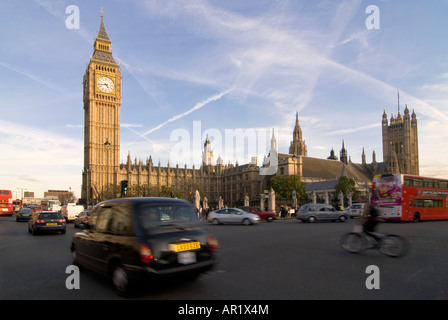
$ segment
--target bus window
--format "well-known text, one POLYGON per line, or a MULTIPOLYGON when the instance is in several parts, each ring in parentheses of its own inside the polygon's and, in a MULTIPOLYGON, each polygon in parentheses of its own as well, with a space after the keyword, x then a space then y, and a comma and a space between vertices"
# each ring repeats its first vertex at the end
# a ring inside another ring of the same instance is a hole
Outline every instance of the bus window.
POLYGON ((443 204, 443 201, 439 199, 415 199, 414 202, 414 207, 417 208, 442 208, 443 204))
POLYGON ((413 186, 413 181, 411 177, 405 177, 404 180, 404 185, 407 186, 413 186))
POLYGON ((423 187, 423 183, 422 179, 414 179, 413 184, 414 187, 423 187))
POLYGON ((423 186, 427 188, 433 188, 433 181, 428 179, 425 179, 423 182, 423 186))

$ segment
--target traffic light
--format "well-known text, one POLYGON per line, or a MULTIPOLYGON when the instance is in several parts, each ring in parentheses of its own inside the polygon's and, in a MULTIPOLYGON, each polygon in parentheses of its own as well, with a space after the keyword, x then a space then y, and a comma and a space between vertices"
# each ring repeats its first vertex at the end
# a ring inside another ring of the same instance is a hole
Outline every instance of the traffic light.
POLYGON ((121 183, 121 195, 122 197, 126 195, 127 194, 128 186, 128 180, 122 180, 121 183))

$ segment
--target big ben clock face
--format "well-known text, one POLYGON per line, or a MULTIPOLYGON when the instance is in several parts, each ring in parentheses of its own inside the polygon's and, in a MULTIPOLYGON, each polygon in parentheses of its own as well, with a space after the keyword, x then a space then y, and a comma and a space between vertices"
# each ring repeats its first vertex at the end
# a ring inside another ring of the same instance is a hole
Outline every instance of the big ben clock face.
POLYGON ((113 91, 114 89, 114 82, 110 78, 105 76, 102 76, 97 79, 97 85, 98 89, 102 91, 102 92, 109 93, 113 91))

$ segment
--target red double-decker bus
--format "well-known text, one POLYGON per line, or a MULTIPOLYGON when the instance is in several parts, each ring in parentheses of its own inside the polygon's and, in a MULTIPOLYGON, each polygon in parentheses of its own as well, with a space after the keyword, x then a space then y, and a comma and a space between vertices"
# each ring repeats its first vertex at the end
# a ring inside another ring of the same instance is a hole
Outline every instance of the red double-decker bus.
POLYGON ((448 179, 442 179, 402 174, 385 174, 374 177, 372 185, 372 203, 380 212, 384 219, 405 221, 436 220, 441 220, 448 219, 448 179))
POLYGON ((14 212, 13 209, 13 199, 11 190, 0 190, 0 215, 8 215, 12 216, 14 212))

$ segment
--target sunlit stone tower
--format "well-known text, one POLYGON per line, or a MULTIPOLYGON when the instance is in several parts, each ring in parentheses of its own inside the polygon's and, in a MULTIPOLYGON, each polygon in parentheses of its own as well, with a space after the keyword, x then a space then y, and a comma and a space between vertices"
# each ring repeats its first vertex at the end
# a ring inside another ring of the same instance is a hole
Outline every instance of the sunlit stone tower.
POLYGON ((91 204, 96 194, 103 192, 111 185, 116 185, 120 183, 117 179, 117 171, 119 170, 120 140, 121 75, 120 67, 112 56, 111 43, 104 26, 102 11, 100 28, 94 44, 94 52, 87 66, 83 79, 84 126, 84 165, 82 181, 82 193, 81 197, 87 204, 91 204))

